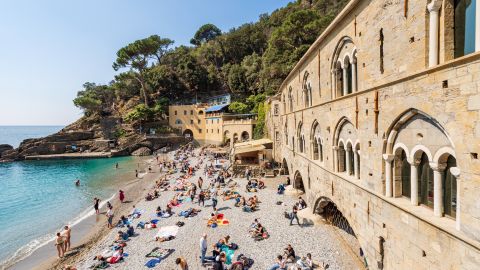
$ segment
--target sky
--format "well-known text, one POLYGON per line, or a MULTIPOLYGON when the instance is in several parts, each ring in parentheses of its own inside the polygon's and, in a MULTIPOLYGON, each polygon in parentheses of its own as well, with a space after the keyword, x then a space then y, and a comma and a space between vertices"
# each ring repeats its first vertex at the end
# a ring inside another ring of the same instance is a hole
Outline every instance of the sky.
POLYGON ((82 112, 74 106, 72 101, 85 82, 107 83, 112 80, 115 73, 112 67, 117 50, 133 41, 156 34, 175 40, 175 46, 189 44, 190 39, 201 25, 211 22, 224 31, 245 23, 257 21, 259 14, 270 13, 276 9, 284 6, 292 0, 97 0, 44 0, 16 0, 1 2, 0 15, 0 125, 66 125, 81 117, 82 112))

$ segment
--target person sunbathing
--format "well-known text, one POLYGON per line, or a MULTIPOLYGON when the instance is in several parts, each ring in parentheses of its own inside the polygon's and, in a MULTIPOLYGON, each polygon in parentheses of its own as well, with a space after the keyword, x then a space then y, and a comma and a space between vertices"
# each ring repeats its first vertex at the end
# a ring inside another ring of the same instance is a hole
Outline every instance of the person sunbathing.
POLYGON ((264 181, 260 180, 259 180, 258 184, 258 188, 261 189, 265 188, 265 184, 264 181))
POLYGON ((211 227, 213 223, 214 224, 217 224, 217 215, 213 213, 212 212, 211 216, 207 222, 207 226, 211 227))

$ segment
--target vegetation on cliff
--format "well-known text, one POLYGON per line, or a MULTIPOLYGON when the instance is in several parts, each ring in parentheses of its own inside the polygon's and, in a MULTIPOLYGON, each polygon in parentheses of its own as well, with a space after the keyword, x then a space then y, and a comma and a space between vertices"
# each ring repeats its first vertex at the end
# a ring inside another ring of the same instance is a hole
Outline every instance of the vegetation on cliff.
POLYGON ((194 97, 207 96, 226 93, 231 93, 234 102, 230 106, 231 111, 239 113, 258 113, 259 122, 254 133, 256 138, 263 136, 265 109, 263 103, 266 97, 275 93, 281 83, 304 53, 349 0, 297 0, 269 15, 261 14, 257 22, 248 23, 224 33, 214 25, 206 24, 200 27, 191 40, 191 46, 182 46, 171 48, 174 42, 170 39, 154 35, 131 43, 119 50, 113 68, 119 72, 107 86, 86 82, 74 101, 75 105, 84 110, 85 118, 90 120, 110 116, 120 118, 133 125, 165 118, 168 103, 190 100, 194 97))

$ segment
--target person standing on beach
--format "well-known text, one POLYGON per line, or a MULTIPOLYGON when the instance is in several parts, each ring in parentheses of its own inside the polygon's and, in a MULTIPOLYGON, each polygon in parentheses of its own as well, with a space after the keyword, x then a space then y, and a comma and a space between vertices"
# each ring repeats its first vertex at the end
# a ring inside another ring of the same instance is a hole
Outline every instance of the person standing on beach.
POLYGON ((101 200, 95 197, 94 200, 94 206, 95 212, 98 216, 99 212, 99 201, 101 200))
POLYGON ((71 244, 71 228, 69 226, 65 226, 64 228, 63 235, 62 235, 64 238, 64 250, 65 252, 70 250, 71 244))
POLYGON ((204 206, 206 205, 204 205, 205 201, 205 194, 203 190, 200 190, 198 201, 198 203, 199 207, 201 203, 203 207, 204 206))
POLYGON ((212 208, 213 207, 215 209, 217 205, 218 201, 217 199, 218 193, 218 192, 215 186, 211 189, 212 208))
POLYGON ((119 164, 117 163, 116 162, 115 168, 118 169, 119 168, 119 164))
POLYGON ((208 234, 204 233, 200 240, 201 259, 202 266, 204 263, 205 265, 205 257, 207 250, 207 235, 208 234))
POLYGON ((125 196, 123 191, 121 190, 119 190, 119 198, 122 204, 124 202, 125 196))
POLYGON ((106 215, 108 219, 108 223, 107 227, 110 229, 114 228, 113 227, 112 222, 113 224, 113 215, 114 217, 113 207, 110 205, 108 208, 108 210, 106 214, 106 215))
POLYGON ((60 233, 59 232, 56 234, 55 245, 57 249, 58 255, 59 258, 62 258, 64 254, 64 240, 60 233))
POLYGON ((138 178, 138 170, 136 168, 135 173, 135 177, 138 178))
POLYGON ((199 177, 198 181, 198 185, 199 189, 202 189, 203 181, 202 177, 199 177))

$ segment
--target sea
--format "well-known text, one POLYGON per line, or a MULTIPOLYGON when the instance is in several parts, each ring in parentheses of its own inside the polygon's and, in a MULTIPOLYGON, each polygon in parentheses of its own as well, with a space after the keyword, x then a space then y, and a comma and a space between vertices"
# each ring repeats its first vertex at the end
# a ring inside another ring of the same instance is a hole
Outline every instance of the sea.
MULTIPOLYGON (((93 198, 98 197, 104 203, 113 197, 118 190, 118 185, 129 178, 133 179, 138 160, 132 157, 115 158, 71 160, 28 161, 5 163, 0 163, 0 269, 24 258, 40 247, 47 244, 64 225, 74 225, 93 214, 93 198), (80 179, 81 185, 77 187, 73 184, 76 179, 80 179), (118 162, 119 168, 114 168, 118 162)), ((63 127, 30 126, 14 127, 0 126, 0 144, 10 144, 16 148, 23 139, 47 136, 59 130, 63 127)))

